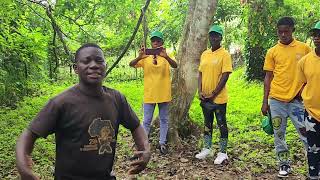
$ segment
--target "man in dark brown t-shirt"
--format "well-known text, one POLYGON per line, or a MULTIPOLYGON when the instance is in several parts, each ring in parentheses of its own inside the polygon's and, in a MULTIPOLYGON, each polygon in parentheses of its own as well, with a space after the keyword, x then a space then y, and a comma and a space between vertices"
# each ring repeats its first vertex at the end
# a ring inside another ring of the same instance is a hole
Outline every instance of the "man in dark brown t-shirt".
POLYGON ((150 158, 150 152, 147 137, 136 115, 132 110, 126 99, 122 94, 115 90, 102 86, 102 81, 105 75, 106 66, 102 51, 100 47, 94 44, 85 44, 77 50, 75 58, 76 62, 74 68, 79 77, 79 83, 50 100, 47 104, 38 114, 21 136, 17 143, 17 167, 22 179, 36 179, 28 165, 29 157, 32 151, 35 140, 39 137, 46 137, 50 134, 55 133, 56 141, 56 150, 55 179, 68 179, 87 180, 114 179, 111 173, 114 159, 117 136, 120 124, 131 130, 133 136, 138 150, 137 155, 139 159, 133 163, 129 173, 134 174, 138 173, 145 168, 150 158))

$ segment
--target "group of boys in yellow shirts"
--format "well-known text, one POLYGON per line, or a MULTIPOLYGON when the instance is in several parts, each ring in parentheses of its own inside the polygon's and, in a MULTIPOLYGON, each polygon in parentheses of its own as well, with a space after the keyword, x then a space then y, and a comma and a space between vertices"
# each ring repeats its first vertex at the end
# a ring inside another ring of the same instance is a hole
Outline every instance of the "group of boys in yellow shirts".
MULTIPOLYGON (((320 93, 316 90, 320 80, 320 22, 317 23, 314 28, 310 30, 313 41, 316 48, 313 50, 306 44, 295 39, 292 35, 295 29, 293 17, 281 17, 277 24, 278 43, 267 52, 263 69, 266 73, 264 83, 264 95, 261 110, 262 114, 270 113, 274 132, 274 141, 277 158, 279 162, 279 177, 287 177, 291 170, 289 156, 289 151, 285 140, 285 136, 287 124, 287 118, 290 117, 307 152, 309 169, 309 179, 319 179, 320 155, 320 93)), ((222 164, 228 160, 227 151, 228 135, 228 131, 226 119, 226 110, 228 98, 226 86, 225 86, 229 76, 232 71, 232 62, 230 54, 220 45, 223 37, 223 31, 220 26, 212 25, 209 31, 209 40, 211 48, 203 52, 200 59, 198 82, 198 92, 204 117, 204 147, 195 157, 202 160, 211 154, 213 121, 215 115, 220 132, 220 150, 213 164, 222 164)), ((163 48, 160 54, 147 56, 142 48, 138 57, 129 63, 131 67, 142 67, 144 70, 144 119, 143 126, 148 134, 155 106, 158 104, 160 119, 160 134, 159 149, 162 154, 167 154, 166 139, 168 128, 168 107, 171 100, 171 90, 170 67, 176 68, 178 64, 167 55, 165 48, 163 48)), ((151 42, 152 48, 158 48, 163 46, 164 39, 162 32, 156 31, 151 34, 151 42)))

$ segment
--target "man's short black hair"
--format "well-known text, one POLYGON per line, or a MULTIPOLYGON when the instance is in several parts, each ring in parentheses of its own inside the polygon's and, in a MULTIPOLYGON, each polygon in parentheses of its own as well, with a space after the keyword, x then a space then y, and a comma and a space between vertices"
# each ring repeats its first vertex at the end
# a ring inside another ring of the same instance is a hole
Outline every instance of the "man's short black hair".
POLYGON ((281 25, 286 25, 290 27, 294 27, 295 23, 294 18, 287 16, 280 18, 277 23, 277 27, 281 25))
POLYGON ((77 62, 78 57, 81 50, 88 47, 94 47, 100 49, 102 52, 102 48, 98 45, 94 43, 87 43, 83 44, 80 48, 79 47, 75 54, 74 62, 77 62))

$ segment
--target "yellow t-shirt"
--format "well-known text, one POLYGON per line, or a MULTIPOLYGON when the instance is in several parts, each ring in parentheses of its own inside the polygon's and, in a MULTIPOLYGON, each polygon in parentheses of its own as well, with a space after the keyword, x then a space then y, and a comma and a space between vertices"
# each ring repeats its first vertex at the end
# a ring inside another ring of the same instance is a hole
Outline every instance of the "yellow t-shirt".
MULTIPOLYGON (((203 52, 201 56, 199 70, 202 74, 202 91, 204 92, 205 96, 208 96, 212 94, 219 82, 222 75, 222 73, 228 72, 232 72, 232 62, 230 54, 225 49, 221 47, 213 52, 209 49, 203 52)), ((225 86, 217 96, 214 100, 214 103, 218 104, 222 104, 227 103, 228 98, 226 86, 225 86)))
POLYGON ((274 76, 271 85, 269 96, 273 98, 281 101, 288 102, 292 100, 296 96, 303 85, 302 83, 298 81, 297 74, 297 66, 298 62, 302 57, 310 52, 311 48, 306 44, 296 40, 293 40, 289 45, 285 45, 278 42, 279 43, 270 49, 269 49, 266 55, 263 69, 266 71, 272 71, 274 76))
POLYGON ((313 51, 308 54, 301 59, 298 64, 298 71, 299 79, 303 82, 301 83, 306 83, 306 84, 302 92, 302 96, 305 107, 309 114, 314 118, 320 122, 320 95, 318 87, 320 83, 320 57, 316 55, 315 51, 313 51))
POLYGON ((151 55, 141 60, 137 63, 135 67, 142 67, 144 71, 144 103, 156 103, 169 102, 172 100, 171 93, 171 86, 170 69, 170 65, 166 59, 160 56, 157 56, 157 65, 153 64, 153 55, 151 55))

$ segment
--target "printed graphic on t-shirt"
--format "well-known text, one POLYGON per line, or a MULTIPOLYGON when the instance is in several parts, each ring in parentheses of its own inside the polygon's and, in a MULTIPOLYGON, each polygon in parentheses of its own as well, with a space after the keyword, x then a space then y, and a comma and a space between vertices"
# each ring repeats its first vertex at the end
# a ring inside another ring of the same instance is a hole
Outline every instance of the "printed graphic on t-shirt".
POLYGON ((213 59, 212 64, 214 65, 218 64, 219 60, 220 59, 213 59))
POLYGON ((115 141, 115 131, 112 125, 110 120, 103 120, 100 118, 98 118, 93 120, 89 127, 88 132, 89 134, 92 138, 89 139, 89 145, 85 145, 79 150, 84 151, 89 151, 98 150, 98 151, 100 155, 104 154, 108 154, 112 153, 112 148, 110 143, 115 141))
POLYGON ((296 53, 296 59, 299 60, 304 56, 304 54, 298 53, 296 53))

